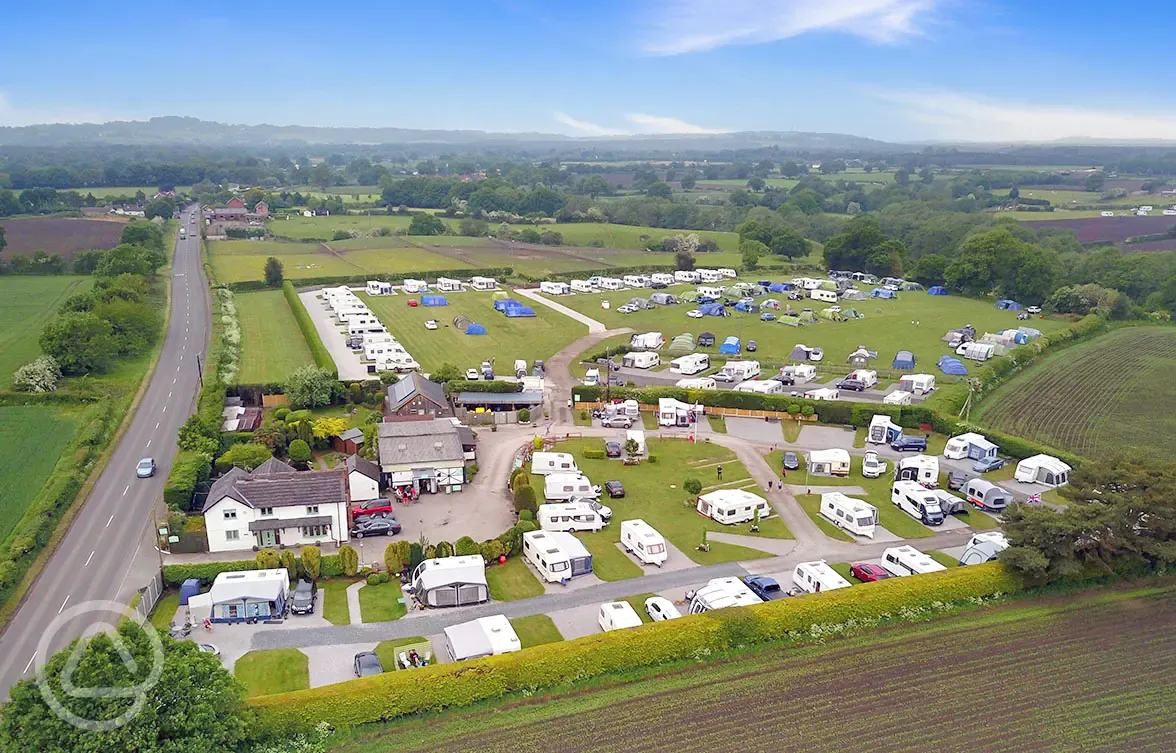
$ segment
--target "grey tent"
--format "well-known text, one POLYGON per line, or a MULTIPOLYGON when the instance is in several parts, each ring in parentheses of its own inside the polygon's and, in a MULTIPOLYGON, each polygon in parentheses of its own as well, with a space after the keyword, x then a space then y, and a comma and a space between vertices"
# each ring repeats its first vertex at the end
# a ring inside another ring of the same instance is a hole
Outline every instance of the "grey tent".
POLYGON ((797 361, 807 361, 809 357, 810 349, 802 344, 796 344, 792 350, 790 356, 790 360, 797 361))
POLYGON ((715 334, 708 332, 702 332, 698 338, 698 347, 713 347, 716 340, 715 334))
POLYGON ((846 289, 841 295, 842 300, 853 300, 857 301, 866 300, 867 296, 865 292, 854 288, 846 289))
POLYGON ((675 304, 678 302, 674 295, 667 293, 654 293, 649 299, 652 304, 667 305, 675 304))

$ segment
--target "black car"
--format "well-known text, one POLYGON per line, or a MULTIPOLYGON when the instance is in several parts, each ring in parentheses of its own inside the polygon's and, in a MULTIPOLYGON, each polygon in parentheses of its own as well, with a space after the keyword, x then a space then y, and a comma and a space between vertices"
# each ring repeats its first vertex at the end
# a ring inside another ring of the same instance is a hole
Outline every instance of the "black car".
POLYGON ((866 389, 865 383, 856 379, 845 379, 836 383, 836 388, 841 389, 862 392, 866 389))
POLYGON ((668 287, 667 283, 661 282, 653 282, 649 285, 651 289, 664 289, 668 287))
POLYGON ((749 340, 746 345, 746 351, 753 352, 757 351, 758 347, 756 340, 749 340))
POLYGON ((353 666, 354 672, 357 677, 363 677, 382 674, 383 670, 382 664, 378 656, 373 652, 362 652, 354 656, 353 666))
POLYGON ((605 482, 604 489, 610 498, 621 498, 625 497, 625 492, 622 482, 615 480, 605 482))
POLYGON ((786 451, 783 456, 782 464, 784 471, 794 471, 799 470, 799 459, 797 453, 790 451, 786 451))
POLYGON ((891 448, 899 452, 913 451, 914 452, 924 452, 927 448, 927 439, 924 437, 910 437, 902 436, 890 443, 891 448))
POLYGON ((317 597, 317 584, 312 581, 308 581, 304 579, 300 579, 294 591, 291 603, 291 612, 294 614, 313 614, 317 597))
POLYGON ((951 490, 961 490, 967 482, 968 477, 965 473, 957 471, 952 471, 948 473, 948 488, 951 490))
POLYGON ((362 538, 366 536, 376 536, 380 535, 387 536, 399 534, 401 531, 401 526, 395 518, 376 518, 375 517, 362 521, 356 522, 349 534, 355 538, 362 538))
POLYGON ((622 446, 619 442, 613 441, 607 441, 605 444, 606 456, 610 458, 617 458, 622 456, 622 446))
POLYGON ((779 382, 784 385, 795 385, 795 378, 790 375, 780 375, 773 378, 774 380, 779 382))

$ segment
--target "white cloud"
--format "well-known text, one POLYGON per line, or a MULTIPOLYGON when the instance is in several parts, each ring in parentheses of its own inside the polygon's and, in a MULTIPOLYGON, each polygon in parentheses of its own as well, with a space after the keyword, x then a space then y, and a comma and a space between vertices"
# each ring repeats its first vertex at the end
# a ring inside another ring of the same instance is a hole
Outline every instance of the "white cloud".
POLYGON ((1055 105, 1040 105, 990 100, 968 94, 941 90, 917 92, 879 92, 876 96, 897 106, 895 114, 932 127, 935 138, 971 141, 1029 141, 1038 142, 1077 138, 1120 140, 1170 140, 1176 137, 1176 112, 1137 112, 1055 105))
POLYGON ((728 132, 724 129, 714 129, 690 123, 677 118, 636 113, 625 115, 628 120, 640 126, 647 132, 653 133, 692 134, 715 134, 728 132))
POLYGON ((671 55, 709 50, 733 44, 750 44, 770 42, 815 32, 836 32, 861 37, 876 43, 890 44, 921 33, 919 23, 944 0, 661 0, 648 17, 650 38, 643 48, 648 54, 671 55))
POLYGON ((552 114, 556 121, 576 131, 578 135, 595 136, 603 136, 628 135, 626 131, 614 129, 591 122, 577 119, 565 113, 557 111, 552 114))

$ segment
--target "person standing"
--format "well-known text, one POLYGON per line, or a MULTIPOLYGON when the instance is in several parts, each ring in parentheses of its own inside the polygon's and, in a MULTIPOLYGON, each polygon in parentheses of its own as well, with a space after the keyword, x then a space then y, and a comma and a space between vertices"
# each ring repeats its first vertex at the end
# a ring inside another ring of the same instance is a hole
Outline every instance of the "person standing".
POLYGON ((720 465, 716 468, 717 472, 717 476, 718 480, 722 480, 723 474, 723 467, 720 465))

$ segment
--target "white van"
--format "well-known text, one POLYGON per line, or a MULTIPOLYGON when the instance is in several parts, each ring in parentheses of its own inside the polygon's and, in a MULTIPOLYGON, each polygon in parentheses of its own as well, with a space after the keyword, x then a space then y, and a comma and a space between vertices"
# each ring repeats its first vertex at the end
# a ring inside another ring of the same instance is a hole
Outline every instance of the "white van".
POLYGON ((598 498, 602 489, 593 483, 586 477, 575 471, 575 473, 551 473, 546 475, 544 481, 544 497, 549 502, 557 502, 564 501, 579 497, 598 498))
POLYGON ((946 570, 944 566, 925 554, 911 546, 905 545, 884 550, 881 560, 881 566, 894 576, 900 577, 946 570))
POLYGON ((757 378, 761 372, 759 361, 728 361, 714 377, 716 381, 733 382, 742 382, 751 379, 757 378))
POLYGON ((696 511, 704 517, 708 517, 720 523, 729 525, 753 521, 757 510, 761 519, 769 517, 774 510, 763 497, 741 489, 721 489, 696 497, 696 511))
POLYGON ((745 606, 763 603, 761 599, 753 592, 737 577, 711 579, 707 585, 697 591, 690 602, 689 614, 697 614, 715 609, 737 606, 745 606))
POLYGON ((648 351, 641 351, 626 353, 622 359, 622 366, 630 368, 647 369, 655 367, 660 365, 660 358, 657 353, 648 351))
POLYGON ((668 273, 655 273, 651 275, 651 282, 668 285, 675 283, 675 276, 668 273))
POLYGON ((823 560, 799 563, 794 570, 792 578, 796 587, 807 593, 815 593, 849 587, 850 583, 823 560))
POLYGON ((672 359, 670 367, 670 372, 685 375, 691 375, 699 373, 709 368, 710 364, 709 355, 702 353, 695 353, 672 359))
POLYGON ((638 627, 643 624, 641 618, 628 602, 619 601, 603 604, 600 608, 598 623, 602 631, 607 632, 620 629, 638 627))
POLYGON ((580 473, 574 458, 570 453, 552 452, 535 452, 532 456, 531 473, 542 475, 554 473, 580 473))
POLYGON ((664 537, 643 520, 639 519, 621 521, 621 544, 626 551, 632 554, 644 564, 655 564, 660 567, 669 558, 664 537))
POLYGON ((873 538, 878 519, 878 512, 875 507, 861 500, 849 497, 841 492, 830 492, 821 494, 819 514, 840 528, 857 535, 873 538))
POLYGON ((567 295, 570 291, 570 287, 566 282, 546 281, 540 282, 540 292, 551 295, 567 295))
POLYGON ((942 525, 945 519, 938 497, 934 492, 925 488, 916 482, 907 480, 894 481, 892 488, 892 503, 901 510, 926 525, 931 526, 942 525))
POLYGON ((591 368, 586 370, 583 382, 584 386, 597 386, 600 382, 600 371, 596 368, 591 368))
POLYGON ((552 503, 540 505, 537 516, 541 529, 547 531, 599 531, 605 526, 606 522, 590 505, 582 502, 565 504, 561 503, 552 503))
POLYGON ((678 270, 674 272, 673 278, 675 283, 696 283, 700 281, 701 277, 698 271, 691 270, 678 270))

